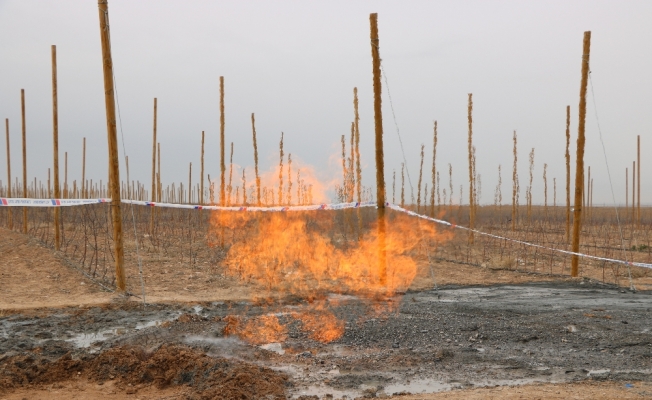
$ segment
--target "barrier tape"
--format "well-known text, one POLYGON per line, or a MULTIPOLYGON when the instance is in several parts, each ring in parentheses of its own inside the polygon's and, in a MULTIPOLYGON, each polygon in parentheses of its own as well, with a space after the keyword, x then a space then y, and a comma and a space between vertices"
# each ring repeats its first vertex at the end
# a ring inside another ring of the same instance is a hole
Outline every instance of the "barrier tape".
POLYGON ((98 199, 42 199, 20 198, 0 198, 0 207, 5 206, 28 207, 60 207, 84 205, 90 204, 107 203, 111 202, 111 199, 106 199, 102 198, 98 199))
MULTIPOLYGON (((371 207, 375 207, 377 202, 358 202, 296 206, 254 207, 256 206, 235 206, 231 207, 208 205, 184 204, 164 203, 143 201, 122 199, 120 203, 156 207, 186 209, 225 211, 250 212, 275 212, 300 211, 338 210, 354 208, 371 207)), ((83 205, 103 203, 110 203, 111 199, 104 198, 96 199, 42 199, 20 198, 0 198, 0 206, 31 207, 58 207, 83 205)))
POLYGON ((596 256, 559 249, 552 248, 532 243, 519 240, 496 235, 480 231, 451 223, 447 221, 434 218, 408 210, 394 204, 386 203, 387 207, 393 210, 405 213, 411 216, 448 226, 455 229, 460 229, 476 233, 485 236, 497 239, 506 240, 515 243, 552 251, 569 255, 574 255, 585 258, 616 263, 625 265, 634 266, 652 269, 652 264, 633 262, 596 256))
POLYGON ((180 204, 152 202, 132 200, 122 200, 122 203, 128 204, 149 206, 154 207, 207 210, 222 211, 251 212, 276 212, 299 211, 337 210, 377 206, 375 202, 359 202, 328 204, 323 204, 299 206, 284 206, 266 207, 244 206, 239 206, 229 207, 225 206, 203 205, 180 204))
MULTIPOLYGON (((154 207, 223 211, 248 212, 277 212, 302 211, 338 210, 376 206, 376 202, 358 202, 296 206, 255 207, 241 206, 228 207, 224 206, 202 205, 163 203, 122 199, 121 203, 154 207)), ((391 203, 386 203, 386 207, 408 215, 453 228, 472 232, 489 237, 560 253, 568 255, 575 255, 584 258, 652 269, 652 264, 625 261, 596 256, 559 249, 552 248, 528 242, 496 235, 454 224, 444 220, 434 218, 408 210, 391 203)), ((111 199, 102 198, 98 199, 41 199, 19 198, 0 198, 0 206, 33 207, 61 207, 105 203, 110 203, 111 199)))

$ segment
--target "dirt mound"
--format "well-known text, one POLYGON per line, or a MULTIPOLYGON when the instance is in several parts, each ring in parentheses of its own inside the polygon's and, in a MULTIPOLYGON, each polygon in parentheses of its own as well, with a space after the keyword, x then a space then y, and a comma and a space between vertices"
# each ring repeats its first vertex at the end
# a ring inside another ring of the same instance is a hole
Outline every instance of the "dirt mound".
POLYGON ((14 356, 0 361, 0 393, 16 388, 29 385, 50 384, 79 377, 98 382, 115 380, 122 385, 127 385, 137 388, 152 385, 160 389, 170 386, 188 386, 190 390, 187 395, 189 399, 286 399, 287 377, 269 369, 237 361, 210 357, 199 351, 183 346, 165 345, 153 352, 149 353, 138 347, 119 347, 110 349, 98 355, 88 355, 74 360, 69 353, 53 361, 41 356, 33 354, 14 356))

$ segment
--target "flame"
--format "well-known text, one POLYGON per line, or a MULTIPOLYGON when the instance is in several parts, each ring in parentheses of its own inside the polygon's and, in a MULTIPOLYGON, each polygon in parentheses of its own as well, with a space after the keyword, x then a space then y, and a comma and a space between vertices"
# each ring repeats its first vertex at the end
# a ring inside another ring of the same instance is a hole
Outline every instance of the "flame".
POLYGON ((297 313, 293 313, 293 317, 302 322, 302 331, 306 332, 311 339, 324 343, 328 343, 340 338, 344 333, 345 329, 345 325, 344 321, 340 320, 330 311, 321 306, 319 307, 305 312, 297 313))
POLYGON ((247 281, 254 281, 269 288, 304 297, 315 292, 351 293, 371 298, 379 294, 391 296, 408 288, 416 275, 417 266, 412 254, 421 244, 422 237, 438 237, 431 224, 423 224, 421 233, 416 226, 419 222, 407 216, 398 215, 393 219, 386 235, 387 271, 386 284, 382 285, 379 270, 378 231, 372 226, 352 248, 344 248, 336 234, 333 219, 329 212, 256 214, 254 219, 251 214, 237 213, 221 213, 217 223, 224 227, 239 231, 234 235, 247 236, 241 240, 236 240, 230 247, 225 262, 227 273, 247 281))
POLYGON ((227 323, 223 333, 227 336, 235 335, 251 344, 258 345, 275 342, 284 342, 287 338, 287 328, 281 324, 275 315, 264 315, 244 320, 237 316, 228 316, 224 319, 227 323))
MULTIPOLYGON (((227 274, 272 290, 306 299, 325 298, 327 293, 352 294, 369 300, 386 299, 409 288, 417 273, 416 258, 427 240, 439 242, 450 239, 452 232, 442 233, 435 230, 434 224, 422 222, 405 214, 390 212, 387 218, 385 239, 386 265, 381 267, 379 260, 379 235, 375 224, 358 224, 359 210, 255 213, 233 212, 213 212, 211 219, 211 243, 220 245, 223 250, 221 260, 227 274)), ((301 322, 301 328, 311 339, 322 342, 330 342, 344 335, 345 325, 329 308, 336 307, 335 302, 324 302, 306 311, 294 313, 292 317, 301 322)), ((285 341, 287 330, 274 315, 243 320, 233 316, 224 333, 237 335, 253 344, 285 341)), ((313 182, 313 200, 322 201, 326 185, 318 183, 311 168, 301 165, 301 177, 313 182)), ((373 301, 376 314, 389 313, 398 306, 397 301, 385 304, 373 301)), ((261 175, 261 181, 272 187, 278 178, 278 167, 261 175)), ((360 210, 367 221, 370 210, 360 210)), ((293 170, 297 171, 298 165, 293 159, 293 170)), ((296 190, 292 197, 297 198, 296 190)))

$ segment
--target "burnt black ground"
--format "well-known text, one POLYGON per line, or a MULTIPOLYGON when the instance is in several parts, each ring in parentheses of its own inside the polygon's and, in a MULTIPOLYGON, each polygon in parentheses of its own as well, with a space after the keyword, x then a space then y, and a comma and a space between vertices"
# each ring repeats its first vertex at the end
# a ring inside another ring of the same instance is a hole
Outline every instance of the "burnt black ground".
POLYGON ((107 308, 72 308, 52 311, 42 316, 15 314, 0 318, 0 363, 8 356, 38 349, 42 355, 57 358, 68 352, 78 356, 86 352, 98 352, 116 345, 131 344, 153 349, 163 343, 185 343, 213 354, 258 363, 287 372, 293 377, 292 395, 307 394, 349 396, 444 390, 448 388, 547 381, 560 382, 587 379, 652 380, 652 293, 627 291, 584 280, 576 282, 477 287, 450 287, 411 293, 385 301, 371 302, 353 296, 330 295, 325 302, 335 315, 347 323, 344 336, 326 345, 312 340, 291 314, 316 306, 299 299, 289 299, 266 306, 245 302, 186 305, 151 305, 117 304, 107 308), (288 328, 287 340, 266 350, 223 335, 225 315, 238 315, 246 317, 274 313, 288 328))

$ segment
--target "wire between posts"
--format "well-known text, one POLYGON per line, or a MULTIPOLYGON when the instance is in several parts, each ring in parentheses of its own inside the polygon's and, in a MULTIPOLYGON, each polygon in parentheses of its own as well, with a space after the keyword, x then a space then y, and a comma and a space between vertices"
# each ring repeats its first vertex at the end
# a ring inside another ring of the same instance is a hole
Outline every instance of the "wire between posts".
POLYGON ((621 250, 627 266, 631 291, 637 291, 633 284, 630 265, 627 258, 627 253, 625 250, 625 245, 624 236, 621 225, 613 187, 612 179, 608 162, 608 159, 601 129, 597 108, 597 104, 595 98, 595 93, 592 80, 592 74, 589 70, 589 80, 590 84, 595 116, 596 120, 605 163, 607 170, 609 183, 612 196, 613 205, 615 212, 621 243, 621 250))

